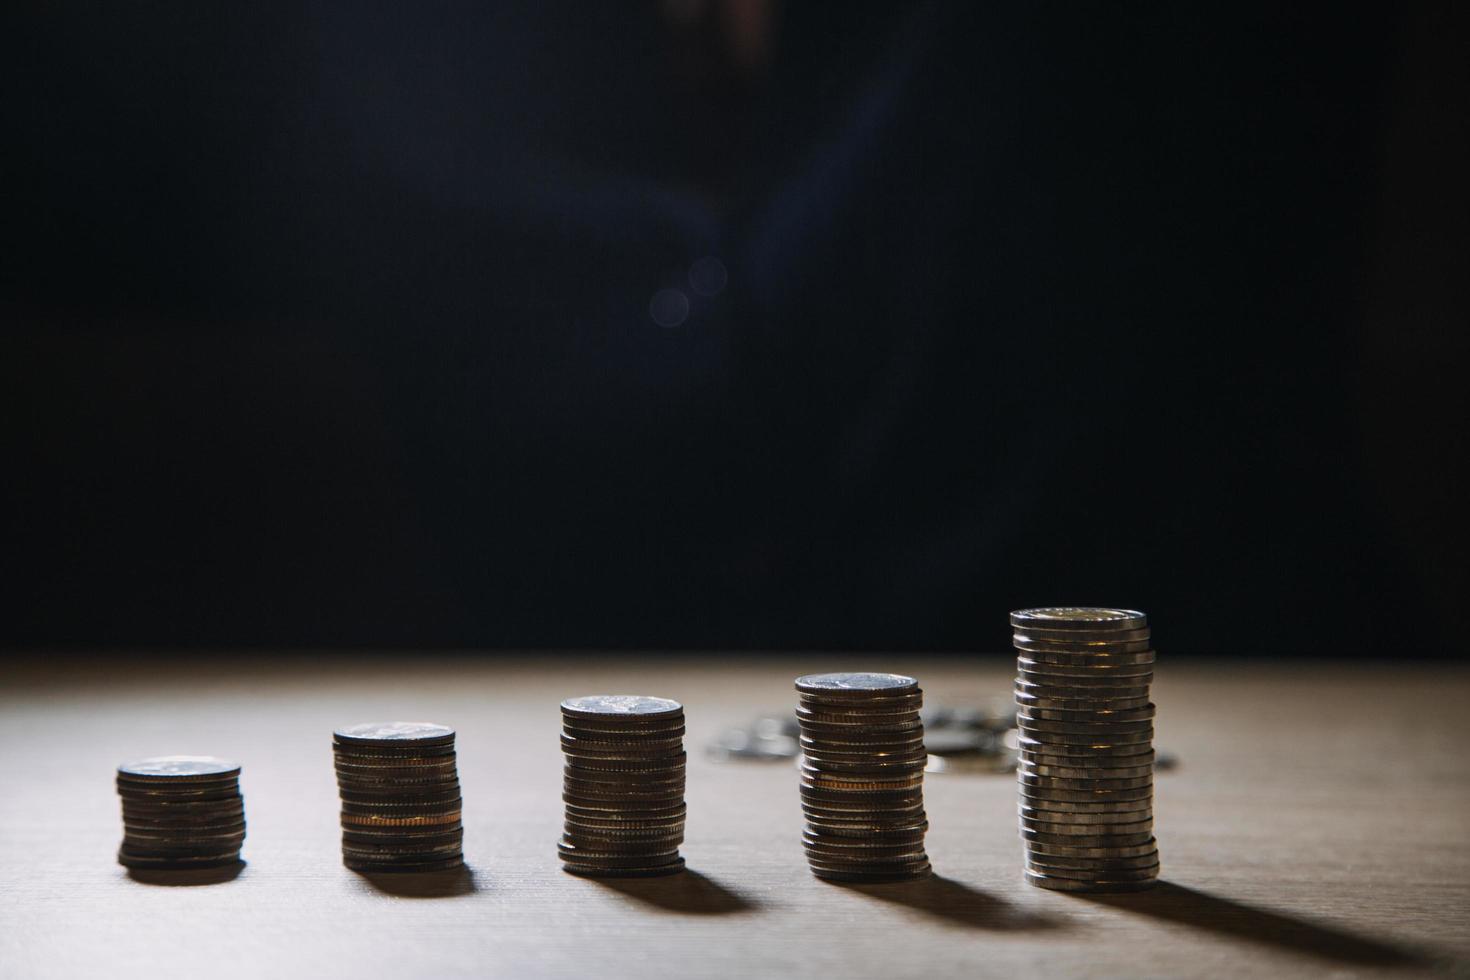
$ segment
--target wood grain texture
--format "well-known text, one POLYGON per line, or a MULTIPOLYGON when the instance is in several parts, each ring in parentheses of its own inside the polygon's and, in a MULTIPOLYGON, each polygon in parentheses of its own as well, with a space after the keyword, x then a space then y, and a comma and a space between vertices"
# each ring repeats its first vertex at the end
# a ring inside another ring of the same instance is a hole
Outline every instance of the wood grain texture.
POLYGON ((802 864, 795 774, 788 764, 718 763, 703 756, 703 744, 719 730, 792 704, 791 678, 805 670, 892 667, 918 675, 931 702, 980 703, 1007 695, 1011 666, 1006 656, 928 662, 907 657, 562 658, 538 654, 515 657, 251 657, 169 661, 36 659, 10 668, 0 695, 0 973, 7 977, 149 976, 278 977, 682 977, 1227 976, 1467 973, 1470 949, 1470 672, 1450 666, 1342 667, 1332 664, 1170 663, 1165 653, 1156 684, 1159 746, 1179 753, 1183 766, 1158 778, 1156 814, 1165 881, 1145 895, 1090 898, 1044 892, 1022 882, 1011 777, 941 773, 928 778, 929 852, 939 876, 922 884, 846 887, 815 881, 802 864), (620 884, 579 879, 560 872, 553 844, 560 830, 558 700, 596 691, 655 693, 684 701, 690 730, 688 875, 620 884), (457 726, 470 872, 460 877, 368 880, 341 868, 329 732, 339 724, 389 718, 426 718, 457 726), (241 760, 249 829, 244 870, 208 884, 185 886, 134 881, 113 861, 120 830, 112 767, 129 757, 176 752, 216 753, 241 760))

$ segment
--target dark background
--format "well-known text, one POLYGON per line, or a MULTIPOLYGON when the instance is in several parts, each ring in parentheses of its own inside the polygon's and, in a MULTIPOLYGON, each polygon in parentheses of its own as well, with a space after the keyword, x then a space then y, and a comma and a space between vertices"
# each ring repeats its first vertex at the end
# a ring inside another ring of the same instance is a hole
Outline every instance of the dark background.
POLYGON ((317 4, 47 3, 11 14, 4 100, 4 561, 3 641, 11 646, 327 645, 1003 649, 1007 608, 1064 602, 1139 606, 1169 652, 1410 656, 1446 654, 1467 576, 1455 520, 1463 502, 1466 322, 1464 14, 1395 6, 1372 13, 1197 5, 537 3, 317 4), (691 286, 691 264, 718 257, 729 284, 708 297, 691 286), (662 327, 649 310, 664 288, 690 299, 683 322, 662 327))

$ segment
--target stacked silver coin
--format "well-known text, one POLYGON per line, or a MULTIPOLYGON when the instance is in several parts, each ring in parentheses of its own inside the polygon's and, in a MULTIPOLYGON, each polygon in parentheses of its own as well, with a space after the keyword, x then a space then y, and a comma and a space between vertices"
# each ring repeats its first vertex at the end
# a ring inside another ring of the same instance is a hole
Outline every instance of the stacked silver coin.
POLYGON ((118 767, 117 786, 121 799, 124 836, 118 855, 119 862, 129 868, 170 870, 221 867, 237 863, 245 835, 243 800, 239 790, 240 766, 211 756, 177 756, 154 757, 118 767))
POLYGON ((1019 823, 1024 844, 1027 880, 1040 887, 1066 891, 1131 891, 1151 887, 1159 873, 1159 853, 1153 834, 1152 797, 1154 707, 1149 696, 1155 658, 1145 614, 1127 609, 1059 607, 1018 611, 1010 614, 1018 656, 1016 695, 1019 739, 1019 823))
POLYGON ((670 699, 635 695, 594 695, 562 701, 565 823, 557 851, 566 872, 595 877, 647 877, 677 873, 685 867, 678 850, 683 841, 687 808, 684 798, 687 755, 682 744, 685 731, 683 705, 670 699))
POLYGON ((449 870, 463 865, 462 795, 457 774, 454 730, 439 724, 419 722, 392 722, 355 725, 334 732, 333 752, 341 805, 343 863, 350 869, 365 872, 413 872, 449 870))
POLYGON ((931 871, 924 846, 927 824, 921 783, 927 758, 921 719, 922 693, 913 677, 882 673, 834 673, 801 676, 795 680, 799 701, 796 711, 801 731, 800 784, 805 823, 803 841, 811 871, 820 878, 839 881, 894 881, 926 877, 931 871))

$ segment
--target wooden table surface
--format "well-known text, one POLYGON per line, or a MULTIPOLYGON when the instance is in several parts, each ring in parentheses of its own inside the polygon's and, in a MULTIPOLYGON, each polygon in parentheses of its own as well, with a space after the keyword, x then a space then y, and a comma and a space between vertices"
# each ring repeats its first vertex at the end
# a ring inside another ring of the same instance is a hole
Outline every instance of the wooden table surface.
POLYGON ((917 674, 931 703, 982 704, 1007 695, 1011 662, 1004 656, 941 660, 794 654, 780 657, 328 656, 167 659, 22 657, 0 686, 0 974, 7 976, 414 977, 693 977, 1224 976, 1470 973, 1470 672, 1454 666, 1162 662, 1157 675, 1158 747, 1178 753, 1183 765, 1158 777, 1156 817, 1163 862, 1162 884, 1147 894, 1090 898, 1042 891, 1022 882, 1012 777, 944 772, 925 780, 935 878, 922 883, 853 887, 818 882, 804 869, 795 773, 790 763, 714 762, 702 749, 719 730, 792 706, 791 678, 807 670, 886 667, 917 674), (589 881, 560 872, 553 845, 560 829, 559 699, 596 691, 655 693, 685 702, 689 735, 687 875, 644 881, 589 881), (458 728, 469 871, 462 875, 367 879, 341 868, 329 732, 339 724, 391 718, 433 719, 458 728), (135 881, 114 862, 120 827, 112 770, 122 759, 163 753, 211 753, 240 760, 249 828, 243 871, 202 885, 135 881))

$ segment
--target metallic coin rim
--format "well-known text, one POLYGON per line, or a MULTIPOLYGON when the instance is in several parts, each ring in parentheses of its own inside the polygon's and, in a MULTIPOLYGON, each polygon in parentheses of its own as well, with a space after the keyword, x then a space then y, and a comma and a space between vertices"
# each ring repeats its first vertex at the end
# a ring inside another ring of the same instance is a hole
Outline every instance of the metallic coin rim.
POLYGON ((456 733, 453 728, 438 723, 414 721, 394 721, 390 722, 364 723, 342 727, 334 730, 333 737, 337 744, 371 746, 389 744, 397 746, 410 745, 447 745, 453 743, 456 733), (391 729, 396 726, 405 726, 409 729, 398 733, 366 735, 363 730, 376 729, 391 729), (423 730, 425 734, 411 735, 410 730, 423 730))
POLYGON ((1093 630, 1102 629, 1111 626, 1120 629, 1139 629, 1148 628, 1147 615, 1140 611, 1118 607, 1051 606, 1029 608, 1011 611, 1009 615, 1011 626, 1022 629, 1030 627, 1056 629, 1074 628, 1069 624, 1078 624, 1075 628, 1093 630), (1090 616, 1071 616, 1070 613, 1086 613, 1090 616))
POLYGON ((848 672, 830 672, 800 675, 794 681, 795 688, 799 693, 830 697, 846 697, 859 698, 878 696, 892 696, 896 693, 913 693, 919 690, 917 679, 907 675, 883 672, 852 671, 848 672), (886 683, 881 686, 845 687, 834 686, 833 682, 841 678, 880 678, 893 683, 886 683))

